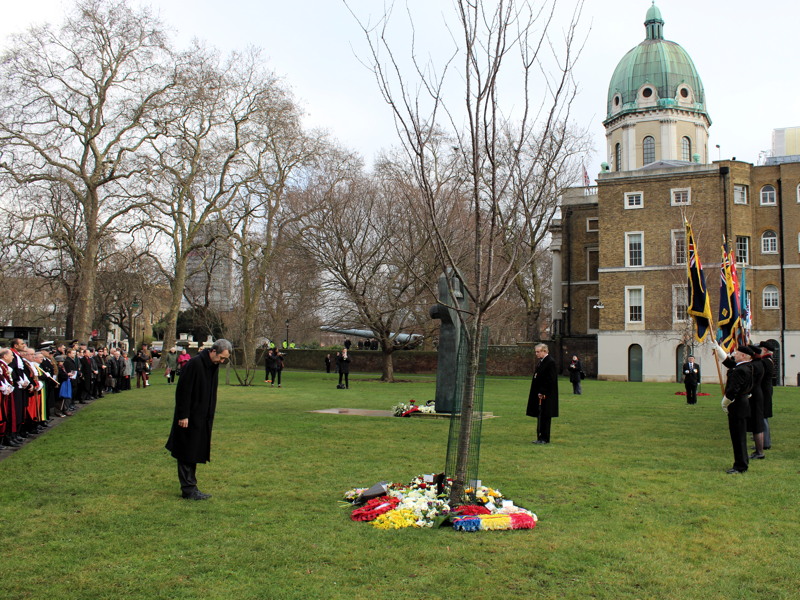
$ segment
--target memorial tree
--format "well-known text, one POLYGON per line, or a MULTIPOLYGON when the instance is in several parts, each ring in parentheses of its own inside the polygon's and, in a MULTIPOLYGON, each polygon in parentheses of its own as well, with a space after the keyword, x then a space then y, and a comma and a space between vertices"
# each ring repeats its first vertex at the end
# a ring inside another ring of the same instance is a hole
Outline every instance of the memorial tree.
POLYGON ((0 177, 8 209, 15 217, 14 237, 22 243, 49 250, 49 260, 61 260, 71 274, 63 278, 70 300, 74 335, 87 339, 93 319, 97 271, 105 241, 129 233, 141 223, 141 209, 148 200, 142 195, 139 177, 143 168, 140 151, 146 141, 162 135, 152 118, 155 111, 172 101, 171 91, 175 83, 172 56, 160 22, 146 9, 132 9, 123 1, 84 0, 77 3, 60 27, 38 26, 13 37, 0 62, 0 177))
MULTIPOLYGON (((563 162, 563 139, 570 130, 570 110, 577 90, 571 74, 581 48, 577 33, 582 1, 567 10, 564 19, 557 1, 536 2, 453 0, 455 12, 443 36, 426 32, 426 39, 453 39, 454 52, 440 64, 424 58, 418 47, 400 53, 392 40, 390 12, 376 25, 361 24, 370 48, 370 65, 384 98, 393 112, 409 180, 420 202, 410 205, 418 221, 426 224, 442 272, 463 273, 463 292, 468 298, 467 310, 453 304, 463 327, 466 350, 465 380, 451 503, 460 502, 464 495, 469 454, 472 443, 472 413, 484 326, 489 312, 535 259, 526 242, 524 224, 538 216, 555 191, 551 184, 563 162), (442 227, 442 216, 456 203, 469 213, 470 255, 464 264, 456 261, 460 252, 451 247, 452 234, 442 227)), ((404 39, 416 40, 416 26, 431 24, 411 21, 412 34, 404 39)))

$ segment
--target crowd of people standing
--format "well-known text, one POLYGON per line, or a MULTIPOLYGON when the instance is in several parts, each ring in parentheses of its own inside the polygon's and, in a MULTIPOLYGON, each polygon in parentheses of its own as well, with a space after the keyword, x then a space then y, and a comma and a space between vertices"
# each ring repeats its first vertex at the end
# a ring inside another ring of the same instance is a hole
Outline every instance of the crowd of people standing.
POLYGON ((29 436, 42 432, 57 419, 72 416, 79 406, 90 402, 107 394, 115 394, 131 389, 134 375, 137 387, 147 387, 154 356, 145 343, 132 357, 124 348, 93 347, 77 341, 57 345, 52 342, 45 342, 31 349, 22 338, 13 338, 8 348, 0 348, 0 449, 20 447, 29 436))

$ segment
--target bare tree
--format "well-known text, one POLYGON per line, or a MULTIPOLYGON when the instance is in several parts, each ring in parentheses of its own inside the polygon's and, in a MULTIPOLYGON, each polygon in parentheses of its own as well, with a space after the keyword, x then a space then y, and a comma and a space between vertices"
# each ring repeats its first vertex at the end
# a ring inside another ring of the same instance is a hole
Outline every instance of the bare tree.
POLYGON ((419 298, 426 293, 425 286, 431 277, 420 260, 430 242, 427 232, 411 220, 405 203, 392 187, 384 185, 376 178, 369 178, 354 169, 348 177, 337 180, 337 184, 317 188, 313 202, 320 208, 303 221, 306 230, 303 239, 304 247, 324 273, 322 284, 329 305, 328 324, 371 329, 383 353, 382 381, 393 381, 393 352, 403 345, 398 342, 399 334, 405 333, 418 322, 419 298))
MULTIPOLYGON (((87 336, 91 327, 97 269, 102 239, 129 232, 136 224, 131 222, 144 202, 137 180, 142 166, 137 154, 145 141, 160 135, 152 120, 153 112, 168 101, 173 84, 171 55, 160 24, 148 10, 133 10, 123 1, 82 0, 57 30, 42 25, 12 38, 13 47, 3 55, 0 71, 0 172, 4 186, 13 193, 25 187, 29 195, 48 197, 55 186, 69 200, 64 212, 51 212, 47 207, 18 204, 11 209, 19 219, 63 221, 62 231, 74 223, 77 227, 69 257, 74 266, 73 297, 75 335, 87 336)), ((23 195, 15 194, 16 200, 24 200, 23 195)))
POLYGON ((264 309, 272 300, 275 310, 272 315, 282 314, 284 320, 297 308, 290 305, 292 295, 275 293, 278 281, 287 282, 286 273, 278 274, 284 267, 278 259, 289 255, 284 247, 295 226, 308 213, 318 209, 314 206, 292 201, 292 190, 296 192, 306 185, 314 166, 326 150, 326 143, 322 134, 308 135, 301 128, 299 111, 286 89, 274 94, 268 109, 259 114, 260 144, 257 155, 253 157, 254 176, 226 211, 227 237, 236 258, 239 280, 238 293, 240 341, 243 352, 243 375, 236 371, 236 375, 242 385, 250 385, 256 372, 255 358, 259 327, 263 323, 264 309))
POLYGON ((214 272, 207 260, 217 257, 233 273, 234 256, 230 238, 231 230, 227 221, 235 203, 249 197, 273 166, 273 139, 284 132, 284 121, 297 122, 296 109, 289 94, 275 77, 262 69, 260 54, 256 49, 234 54, 223 63, 215 53, 196 46, 182 60, 178 103, 164 111, 164 136, 151 141, 148 148, 151 158, 148 189, 150 222, 149 227, 166 247, 166 260, 157 252, 153 253, 172 289, 172 298, 165 322, 165 347, 174 343, 178 315, 187 280, 193 275, 192 270, 208 273, 205 281, 210 282, 214 272))
POLYGON ((507 223, 536 213, 530 201, 541 196, 535 188, 548 183, 531 176, 525 194, 515 193, 515 175, 530 171, 526 164, 545 154, 536 148, 550 146, 569 119, 570 105, 576 91, 570 74, 577 56, 575 40, 580 1, 557 42, 554 38, 556 2, 536 6, 528 2, 465 0, 453 0, 458 24, 455 35, 461 67, 456 80, 450 78, 454 58, 440 67, 419 62, 416 48, 412 52, 412 75, 404 75, 402 64, 388 40, 388 16, 375 28, 363 27, 371 50, 373 69, 381 92, 394 113, 401 142, 423 200, 422 207, 442 270, 459 267, 447 233, 441 228, 439 218, 443 206, 464 202, 469 206, 472 241, 466 289, 470 302, 470 312, 460 314, 466 331, 468 358, 456 466, 450 501, 461 501, 465 487, 471 438, 473 405, 483 327, 489 312, 534 258, 525 246, 504 244, 507 223), (463 105, 448 102, 443 93, 458 85, 463 92, 463 105), (453 140, 450 155, 438 143, 440 131, 446 129, 453 140), (520 93, 505 98, 513 87, 520 93))

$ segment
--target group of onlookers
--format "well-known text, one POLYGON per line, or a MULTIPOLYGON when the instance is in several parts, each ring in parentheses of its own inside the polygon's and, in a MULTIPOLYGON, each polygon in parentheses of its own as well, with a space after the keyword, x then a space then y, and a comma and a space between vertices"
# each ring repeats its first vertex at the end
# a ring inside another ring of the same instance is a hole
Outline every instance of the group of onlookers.
MULTIPOLYGON (((45 342, 32 349, 20 338, 13 338, 9 348, 0 348, 0 448, 21 446, 30 435, 44 431, 53 419, 70 417, 79 406, 108 394, 115 394, 131 389, 134 376, 137 388, 148 386, 154 355, 145 343, 132 357, 124 348, 93 347, 77 341, 58 344, 45 342)), ((172 377, 179 372, 180 364, 185 364, 190 358, 184 349, 179 357, 174 347, 169 353, 176 356, 172 377)))

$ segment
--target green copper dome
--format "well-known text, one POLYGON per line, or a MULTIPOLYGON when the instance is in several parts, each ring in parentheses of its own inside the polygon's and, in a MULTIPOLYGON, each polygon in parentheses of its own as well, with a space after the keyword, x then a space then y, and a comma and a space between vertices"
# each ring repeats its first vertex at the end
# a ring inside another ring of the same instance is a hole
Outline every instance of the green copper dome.
POLYGON ((616 67, 609 86, 606 122, 623 114, 668 108, 674 108, 703 114, 708 119, 702 82, 691 58, 680 44, 663 39, 663 21, 660 10, 653 4, 648 10, 645 23, 647 38, 626 54, 616 67))

